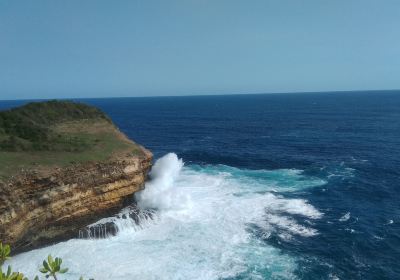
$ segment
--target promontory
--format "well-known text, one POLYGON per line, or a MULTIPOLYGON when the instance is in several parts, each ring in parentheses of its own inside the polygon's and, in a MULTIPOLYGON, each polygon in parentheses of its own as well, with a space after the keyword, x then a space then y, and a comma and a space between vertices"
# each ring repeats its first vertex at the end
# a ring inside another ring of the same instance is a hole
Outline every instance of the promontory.
POLYGON ((142 189, 151 165, 152 155, 147 149, 127 138, 102 111, 94 107, 80 103, 65 101, 31 102, 23 106, 0 112, 0 241, 11 245, 16 252, 22 251, 61 240, 77 237, 80 229, 102 218, 115 214, 123 207, 130 203, 134 193, 142 189))

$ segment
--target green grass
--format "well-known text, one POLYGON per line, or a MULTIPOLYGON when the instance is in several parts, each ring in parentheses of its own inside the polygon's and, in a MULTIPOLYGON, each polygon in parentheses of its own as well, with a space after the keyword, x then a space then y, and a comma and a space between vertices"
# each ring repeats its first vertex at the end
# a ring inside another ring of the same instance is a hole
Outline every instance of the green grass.
POLYGON ((82 120, 103 120, 111 123, 108 117, 98 109, 84 104, 65 101, 49 101, 45 102, 34 102, 18 108, 0 112, 0 151, 44 151, 48 150, 59 151, 77 151, 86 149, 88 144, 83 139, 70 137, 66 135, 54 133, 51 127, 60 123, 82 120))
POLYGON ((124 153, 137 154, 142 152, 139 146, 127 139, 112 123, 107 116, 97 109, 85 105, 68 102, 45 102, 27 106, 30 110, 26 110, 26 106, 5 112, 13 112, 4 118, 4 112, 0 112, 0 117, 3 116, 3 126, 0 121, 0 140, 3 144, 0 148, 0 180, 6 180, 12 176, 17 174, 23 169, 35 169, 40 170, 55 167, 62 167, 76 163, 105 161, 113 156, 124 153), (41 130, 39 134, 29 135, 32 128, 41 130), (32 124, 27 131, 23 131, 28 123, 32 124), (41 137, 36 136, 44 132, 41 137), (58 109, 60 114, 56 116, 58 109))

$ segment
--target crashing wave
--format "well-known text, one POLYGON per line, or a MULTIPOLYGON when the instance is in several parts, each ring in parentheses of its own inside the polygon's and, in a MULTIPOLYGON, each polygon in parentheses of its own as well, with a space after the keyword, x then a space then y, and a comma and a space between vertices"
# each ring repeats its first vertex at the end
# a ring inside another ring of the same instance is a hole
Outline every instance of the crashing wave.
POLYGON ((16 269, 26 271, 28 276, 36 273, 35 259, 40 260, 42 256, 50 253, 69 260, 70 270, 80 274, 65 273, 65 279, 76 279, 81 274, 98 279, 219 279, 245 276, 254 279, 263 278, 265 274, 272 275, 277 279, 295 278, 294 274, 297 264, 295 257, 286 255, 251 232, 252 225, 263 229, 263 237, 273 234, 282 240, 289 240, 295 236, 308 238, 318 234, 310 222, 321 218, 323 214, 305 200, 286 198, 279 191, 292 191, 322 184, 320 180, 302 175, 300 170, 244 170, 226 166, 184 166, 183 161, 174 154, 168 154, 156 162, 151 173, 151 180, 146 184, 145 189, 136 195, 138 208, 126 208, 116 216, 102 220, 90 226, 89 232, 82 233, 87 239, 77 239, 18 255, 10 262, 16 269))
POLYGON ((104 218, 100 220, 95 223, 89 225, 79 231, 78 238, 89 239, 109 238, 109 237, 117 235, 121 231, 127 228, 132 228, 138 230, 142 228, 146 224, 154 219, 154 211, 150 210, 142 210, 137 207, 136 204, 132 204, 121 211, 117 214, 112 217, 104 218))

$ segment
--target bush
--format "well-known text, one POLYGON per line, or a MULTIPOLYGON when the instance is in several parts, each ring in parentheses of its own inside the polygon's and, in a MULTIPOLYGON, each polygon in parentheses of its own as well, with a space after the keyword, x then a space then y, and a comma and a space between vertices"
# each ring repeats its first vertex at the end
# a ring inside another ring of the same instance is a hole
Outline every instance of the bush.
MULTIPOLYGON (((13 272, 11 266, 8 266, 7 271, 3 272, 3 267, 4 262, 10 258, 11 249, 9 245, 4 245, 0 241, 0 280, 28 280, 23 273, 17 272, 13 272)), ((63 274, 67 272, 69 268, 62 268, 61 266, 62 262, 62 258, 53 258, 50 254, 47 259, 43 261, 43 267, 38 270, 45 275, 46 279, 51 278, 58 280, 57 277, 59 274, 63 274)), ((34 280, 39 280, 39 276, 35 276, 34 280)), ((79 280, 83 280, 82 276, 79 280)), ((89 279, 92 280, 94 279, 89 279)))
POLYGON ((49 101, 45 102, 35 102, 29 103, 23 106, 5 111, 0 111, 0 151, 47 151, 55 148, 62 151, 67 151, 84 150, 90 144, 82 143, 83 139, 67 139, 67 143, 64 139, 59 139, 59 135, 55 135, 51 128, 53 125, 67 121, 71 121, 102 119, 111 123, 111 120, 102 112, 98 109, 94 107, 80 103, 76 103, 68 101, 49 101))

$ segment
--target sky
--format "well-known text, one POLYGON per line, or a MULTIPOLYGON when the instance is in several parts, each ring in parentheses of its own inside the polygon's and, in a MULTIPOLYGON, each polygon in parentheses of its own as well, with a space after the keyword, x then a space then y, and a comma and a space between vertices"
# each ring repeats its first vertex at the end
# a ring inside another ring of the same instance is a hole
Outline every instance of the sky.
POLYGON ((0 0, 0 99, 145 96, 256 93, 390 89, 400 89, 400 0, 221 0, 120 0, 116 1, 108 0, 38 0, 34 1, 0 0))

